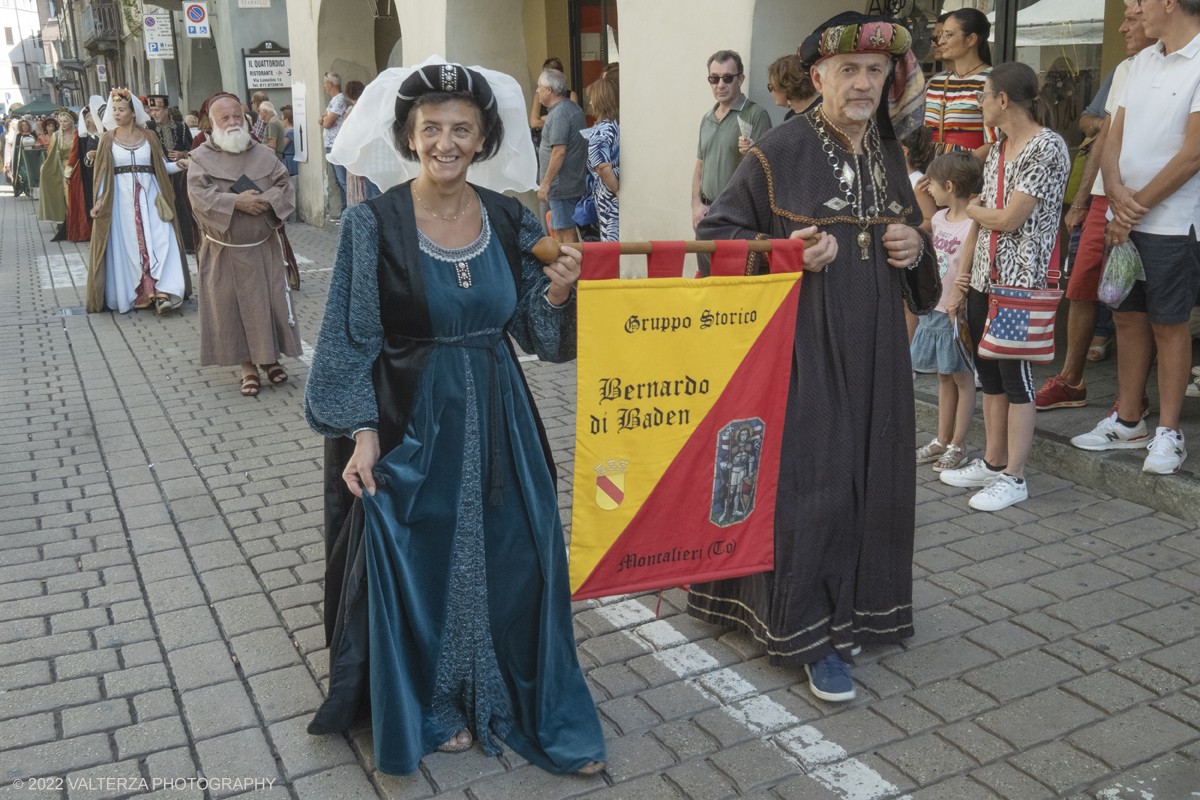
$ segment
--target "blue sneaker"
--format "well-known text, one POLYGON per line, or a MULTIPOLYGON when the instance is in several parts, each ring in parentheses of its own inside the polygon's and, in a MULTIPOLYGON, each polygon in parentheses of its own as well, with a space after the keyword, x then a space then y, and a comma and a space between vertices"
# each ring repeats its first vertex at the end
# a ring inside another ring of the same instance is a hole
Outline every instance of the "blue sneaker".
POLYGON ((850 666, 834 653, 819 661, 804 666, 809 678, 810 691, 817 697, 826 701, 839 702, 854 700, 856 694, 850 674, 850 666))

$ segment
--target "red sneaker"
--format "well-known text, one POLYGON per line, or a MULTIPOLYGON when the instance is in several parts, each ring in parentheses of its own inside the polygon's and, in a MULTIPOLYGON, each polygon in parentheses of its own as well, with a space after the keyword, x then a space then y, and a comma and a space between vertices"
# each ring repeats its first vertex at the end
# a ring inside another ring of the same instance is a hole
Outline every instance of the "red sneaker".
MULTIPOLYGON (((1149 399, 1147 395, 1143 395, 1141 403, 1141 411, 1139 419, 1144 419, 1150 414, 1149 405, 1149 399)), ((1118 397, 1109 413, 1110 416, 1118 414, 1119 401, 1118 397)))
POLYGON ((1082 381, 1079 387, 1072 387, 1064 380, 1060 374, 1047 379, 1042 389, 1036 393, 1035 402, 1038 411, 1060 408, 1080 407, 1087 404, 1087 398, 1086 383, 1082 381))

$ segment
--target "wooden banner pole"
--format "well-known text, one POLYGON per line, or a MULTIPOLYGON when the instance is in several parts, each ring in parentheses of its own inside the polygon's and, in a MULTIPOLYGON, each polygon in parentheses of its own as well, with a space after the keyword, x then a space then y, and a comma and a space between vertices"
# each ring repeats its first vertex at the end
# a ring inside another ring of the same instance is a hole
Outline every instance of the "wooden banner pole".
MULTIPOLYGON (((541 239, 534 247, 532 251, 543 263, 550 263, 556 259, 560 251, 560 244, 550 236, 541 239)), ((629 241, 620 243, 620 255, 650 255, 654 249, 651 241, 629 241)), ((715 241, 708 240, 704 241, 686 241, 685 253, 714 253, 716 249, 715 241)), ((747 240, 749 252, 756 253, 772 252, 772 244, 770 240, 762 239, 760 240, 747 240)), ((805 248, 813 247, 819 242, 816 237, 804 240, 805 248)), ((576 243, 567 245, 583 251, 576 243)))

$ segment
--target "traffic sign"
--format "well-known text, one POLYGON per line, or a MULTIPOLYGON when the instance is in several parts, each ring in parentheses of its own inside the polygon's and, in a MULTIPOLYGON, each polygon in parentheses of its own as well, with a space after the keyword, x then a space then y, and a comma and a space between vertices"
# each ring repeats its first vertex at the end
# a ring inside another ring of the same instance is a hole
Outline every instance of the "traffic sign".
POLYGON ((190 38, 211 38, 210 20, 207 14, 207 2, 190 2, 184 4, 185 28, 186 35, 190 38))
POLYGON ((107 68, 105 64, 96 64, 97 74, 98 82, 107 83, 107 68))
POLYGON ((166 14, 145 14, 143 18, 143 30, 147 59, 171 59, 175 58, 173 37, 171 32, 170 17, 166 14))

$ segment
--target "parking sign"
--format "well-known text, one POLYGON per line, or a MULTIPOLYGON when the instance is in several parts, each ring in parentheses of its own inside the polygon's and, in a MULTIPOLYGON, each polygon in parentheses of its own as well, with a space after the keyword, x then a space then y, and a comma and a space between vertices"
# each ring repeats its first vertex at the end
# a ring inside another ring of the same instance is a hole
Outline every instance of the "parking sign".
POLYGON ((174 59, 174 45, 169 16, 165 14, 145 14, 143 20, 144 42, 148 59, 174 59))
POLYGON ((186 35, 190 38, 211 38, 210 23, 208 15, 206 2, 190 2, 183 5, 186 35))

